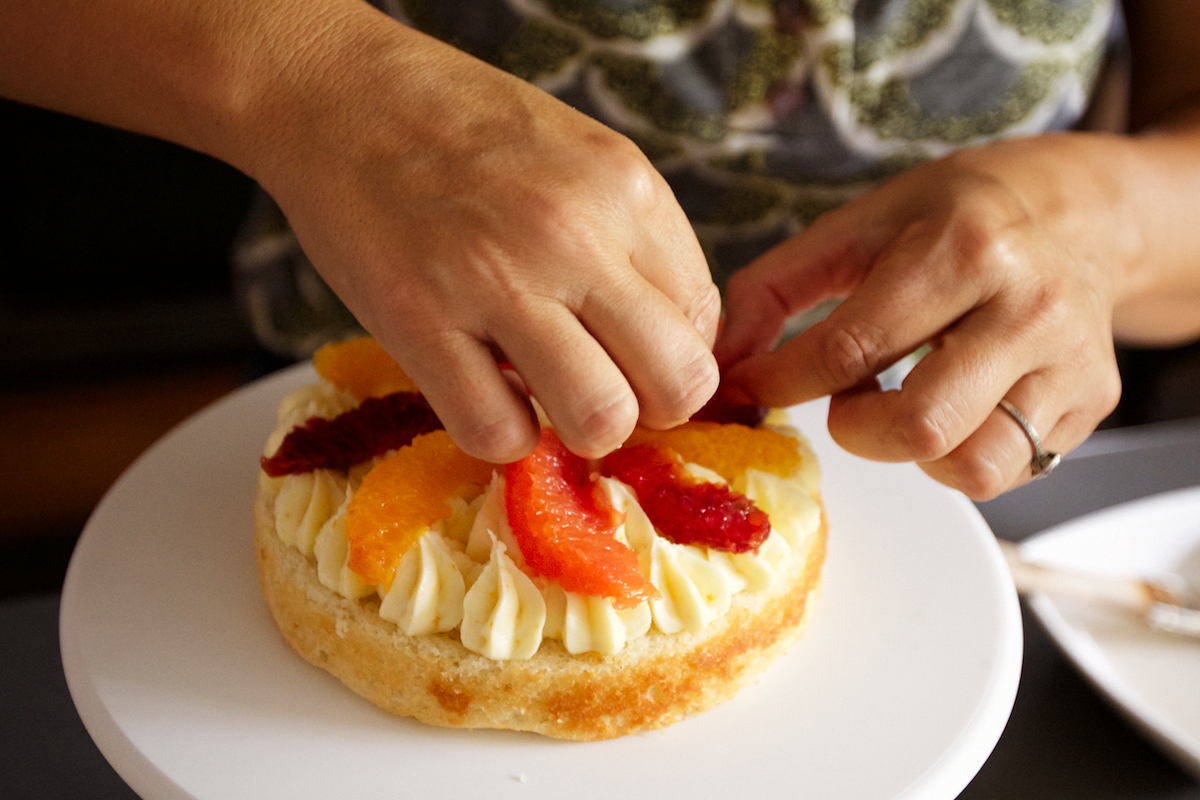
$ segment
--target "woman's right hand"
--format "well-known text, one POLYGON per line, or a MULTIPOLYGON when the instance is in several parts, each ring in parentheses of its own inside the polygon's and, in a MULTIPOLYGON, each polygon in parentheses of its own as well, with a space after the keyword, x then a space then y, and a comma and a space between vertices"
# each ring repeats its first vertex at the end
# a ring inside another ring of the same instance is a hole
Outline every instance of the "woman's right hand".
POLYGON ((711 349, 719 314, 719 297, 691 227, 664 180, 629 140, 524 82, 394 22, 356 1, 309 26, 311 40, 292 42, 297 66, 255 101, 253 136, 244 141, 242 162, 279 203, 313 264, 360 320, 414 379, 463 450, 492 462, 514 461, 535 447, 537 432, 524 388, 505 378, 498 364, 507 361, 545 410, 567 447, 584 456, 599 456, 622 444, 638 421, 657 429, 684 421, 712 395, 718 380, 711 349))

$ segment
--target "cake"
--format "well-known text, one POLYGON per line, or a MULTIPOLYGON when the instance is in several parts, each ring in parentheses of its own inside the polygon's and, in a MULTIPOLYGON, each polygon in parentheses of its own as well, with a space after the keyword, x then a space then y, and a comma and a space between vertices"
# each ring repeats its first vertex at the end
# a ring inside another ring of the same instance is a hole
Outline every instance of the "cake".
POLYGON ((605 459, 586 462, 567 451, 547 423, 536 452, 514 465, 489 465, 459 451, 406 376, 372 339, 328 346, 314 360, 320 380, 287 396, 265 447, 254 512, 256 554, 262 595, 285 641, 302 657, 386 711, 439 726, 530 731, 557 738, 591 741, 662 728, 730 699, 800 638, 820 593, 826 534, 816 461, 805 440, 775 411, 757 426, 696 420, 669 431, 638 430, 627 444, 605 459))

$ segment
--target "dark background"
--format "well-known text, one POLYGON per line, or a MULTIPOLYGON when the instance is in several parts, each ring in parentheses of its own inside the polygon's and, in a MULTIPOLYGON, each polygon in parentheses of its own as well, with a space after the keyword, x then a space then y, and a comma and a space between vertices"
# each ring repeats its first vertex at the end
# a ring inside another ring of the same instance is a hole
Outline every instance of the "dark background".
POLYGON ((7 101, 0 101, 0 408, 0 445, 5 453, 0 470, 0 595, 58 589, 69 553, 90 510, 129 462, 177 422, 240 384, 246 377, 253 339, 232 294, 228 254, 256 187, 241 173, 206 156, 161 141, 7 101))

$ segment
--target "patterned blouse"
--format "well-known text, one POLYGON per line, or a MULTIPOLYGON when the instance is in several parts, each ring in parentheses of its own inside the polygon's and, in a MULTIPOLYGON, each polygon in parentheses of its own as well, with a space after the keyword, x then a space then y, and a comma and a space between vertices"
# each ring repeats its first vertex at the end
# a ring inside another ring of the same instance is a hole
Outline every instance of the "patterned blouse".
MULTIPOLYGON (((696 230, 719 286, 732 272, 827 211, 913 165, 957 149, 998 139, 1073 127, 1085 109, 1118 16, 1114 0, 374 0, 388 14, 537 85, 634 140, 669 181, 696 230)), ((261 341, 280 354, 301 357, 354 322, 308 266, 275 208, 264 202, 234 260, 261 341)))

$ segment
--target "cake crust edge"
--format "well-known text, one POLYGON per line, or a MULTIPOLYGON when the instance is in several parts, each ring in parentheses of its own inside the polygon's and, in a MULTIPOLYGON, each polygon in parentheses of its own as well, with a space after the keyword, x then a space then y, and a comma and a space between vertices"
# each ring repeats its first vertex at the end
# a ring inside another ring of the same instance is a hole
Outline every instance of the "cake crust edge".
POLYGON ((510 729, 581 741, 606 739, 661 728, 715 707, 755 680, 803 635, 820 594, 827 530, 823 507, 820 528, 807 538, 771 591, 735 594, 729 611, 697 634, 649 632, 613 655, 569 654, 557 640, 546 640, 531 660, 495 661, 467 650, 453 634, 411 637, 378 615, 378 599, 351 600, 320 584, 314 563, 274 534, 274 494, 260 481, 254 508, 255 548, 259 581, 268 609, 287 644, 309 663, 330 673, 358 695, 389 712, 441 727, 510 729))

